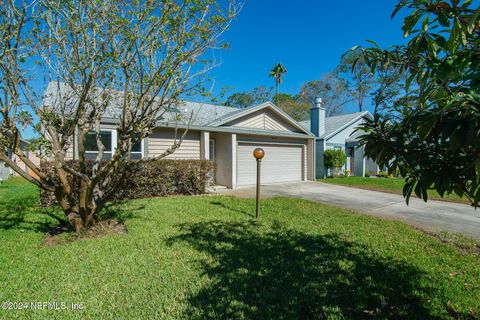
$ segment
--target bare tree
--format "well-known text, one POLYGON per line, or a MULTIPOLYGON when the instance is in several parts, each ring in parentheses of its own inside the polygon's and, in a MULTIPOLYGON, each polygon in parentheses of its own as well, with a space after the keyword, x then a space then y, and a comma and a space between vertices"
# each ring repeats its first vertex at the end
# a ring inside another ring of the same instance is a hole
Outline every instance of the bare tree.
POLYGON ((346 81, 348 86, 358 102, 359 111, 363 111, 363 107, 366 97, 373 87, 374 83, 374 76, 362 55, 360 51, 350 51, 342 57, 340 64, 339 64, 334 72, 346 81))
POLYGON ((341 113, 345 105, 355 100, 355 98, 348 89, 346 81, 337 77, 335 74, 329 73, 322 76, 320 80, 313 80, 304 84, 300 90, 299 97, 300 99, 311 106, 314 104, 317 97, 321 97, 328 116, 330 116, 341 113))
MULTIPOLYGON (((221 4, 215 0, 187 0, 141 1, 114 0, 96 1, 84 0, 62 1, 40 0, 27 3, 13 0, 0 0, 0 36, 2 40, 0 51, 0 114, 0 148, 10 148, 38 178, 30 176, 1 153, 0 158, 23 177, 43 189, 53 192, 59 204, 77 231, 91 226, 95 221, 96 215, 113 196, 123 177, 132 145, 150 134, 167 109, 178 104, 181 95, 201 89, 201 78, 215 63, 204 61, 206 50, 223 48, 220 38, 241 7, 232 0, 221 4), (50 178, 28 159, 20 148, 21 126, 37 117, 41 128, 40 134, 49 144, 50 158, 54 164, 54 178, 50 178), (118 146, 109 161, 103 161, 105 148, 101 140, 100 123, 105 114, 113 114, 118 134, 118 146), (95 134, 98 151, 91 167, 86 164, 86 139, 88 134, 95 134), (78 168, 69 167, 66 163, 66 155, 75 138, 77 142, 78 168), (81 181, 80 192, 76 194, 68 176, 74 176, 81 181), (45 86, 37 85, 42 78, 45 86), (45 91, 50 94, 43 97, 45 91)), ((173 153, 180 146, 181 138, 160 157, 173 153)))

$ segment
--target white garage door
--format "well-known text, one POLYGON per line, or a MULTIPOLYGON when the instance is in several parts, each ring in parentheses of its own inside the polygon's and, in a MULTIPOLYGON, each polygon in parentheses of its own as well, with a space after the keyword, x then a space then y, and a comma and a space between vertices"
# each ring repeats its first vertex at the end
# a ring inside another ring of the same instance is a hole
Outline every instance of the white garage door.
POLYGON ((302 146, 288 145, 268 145, 244 143, 239 143, 237 151, 237 186, 248 185, 252 185, 256 183, 256 161, 253 156, 253 150, 258 147, 264 148, 265 156, 262 160, 261 175, 261 183, 288 182, 301 181, 303 176, 303 150, 302 146))

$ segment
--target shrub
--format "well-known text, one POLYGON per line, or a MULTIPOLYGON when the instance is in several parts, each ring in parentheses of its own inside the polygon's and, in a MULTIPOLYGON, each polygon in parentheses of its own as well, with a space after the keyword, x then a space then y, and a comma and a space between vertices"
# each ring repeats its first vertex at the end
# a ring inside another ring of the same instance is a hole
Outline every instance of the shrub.
MULTIPOLYGON (((214 162, 206 160, 156 160, 147 159, 138 161, 131 161, 127 167, 127 171, 123 180, 114 197, 115 201, 131 199, 154 197, 178 194, 192 195, 205 193, 207 187, 213 182, 214 172, 214 162)), ((42 190, 40 200, 42 206, 49 206, 55 204, 56 200, 52 193, 48 192, 42 190)), ((42 170, 53 177, 53 163, 44 161, 41 165, 42 170)), ((72 176, 68 177, 74 187, 74 195, 78 195, 80 187, 80 179, 72 176)), ((68 166, 78 167, 78 161, 72 160, 67 162, 68 166)), ((91 166, 92 162, 87 163, 91 166)))
POLYGON ((338 169, 342 167, 346 161, 346 156, 344 151, 343 150, 335 149, 330 149, 325 151, 324 152, 324 164, 326 168, 331 170, 333 171, 333 175, 337 174, 338 169))
POLYGON ((378 177, 385 178, 389 178, 388 172, 384 171, 379 171, 377 175, 378 177))

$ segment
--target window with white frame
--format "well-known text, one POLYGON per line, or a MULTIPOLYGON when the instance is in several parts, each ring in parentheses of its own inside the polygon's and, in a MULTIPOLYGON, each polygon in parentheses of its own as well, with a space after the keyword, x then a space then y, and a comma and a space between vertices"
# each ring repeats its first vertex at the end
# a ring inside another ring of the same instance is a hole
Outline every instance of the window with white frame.
MULTIPOLYGON (((105 148, 102 160, 110 160, 114 152, 114 147, 116 144, 116 130, 100 130, 100 139, 105 148)), ((97 132, 89 132, 86 136, 85 146, 86 160, 93 160, 97 157, 98 153, 97 136, 96 138, 97 132)))
POLYGON ((144 141, 142 140, 135 140, 135 137, 134 140, 132 142, 132 146, 130 155, 130 159, 133 160, 139 160, 143 158, 144 145, 144 141))
MULTIPOLYGON (((117 144, 117 134, 116 130, 112 129, 102 129, 100 132, 100 139, 105 148, 102 160, 110 160, 115 151, 117 144)), ((98 147, 96 139, 96 132, 89 132, 86 137, 86 141, 85 150, 87 160, 93 160, 97 157, 98 151, 98 147)), ((139 140, 135 141, 135 139, 131 142, 133 143, 130 155, 130 159, 134 160, 138 160, 143 158, 144 150, 144 140, 139 140)))

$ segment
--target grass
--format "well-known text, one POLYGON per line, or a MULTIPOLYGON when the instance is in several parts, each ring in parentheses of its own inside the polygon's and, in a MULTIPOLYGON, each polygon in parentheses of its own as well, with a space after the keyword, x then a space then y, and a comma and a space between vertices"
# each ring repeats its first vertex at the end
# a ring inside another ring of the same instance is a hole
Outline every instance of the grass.
MULTIPOLYGON (((364 189, 372 190, 377 191, 394 193, 398 194, 402 194, 402 190, 404 185, 404 180, 399 178, 380 178, 358 177, 346 177, 342 178, 330 178, 318 180, 322 182, 364 189)), ((447 201, 463 203, 470 203, 467 198, 462 198, 454 194, 446 195, 442 198, 435 190, 429 190, 428 193, 429 199, 447 201)), ((413 193, 412 196, 416 196, 413 193)))
POLYGON ((472 319, 480 317, 480 257, 463 252, 449 244, 423 234, 401 223, 383 220, 345 210, 298 199, 276 198, 263 201, 259 222, 253 218, 254 200, 218 196, 172 197, 131 201, 116 208, 116 212, 125 222, 128 232, 122 235, 113 235, 48 247, 42 245, 47 224, 58 224, 56 213, 39 209, 35 206, 37 190, 19 180, 12 180, 0 185, 0 301, 82 303, 82 310, 0 310, 0 319, 276 319, 340 319, 344 318, 405 319, 472 319))

